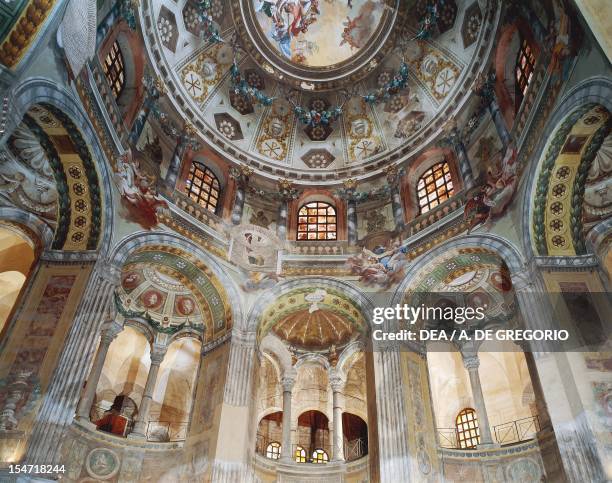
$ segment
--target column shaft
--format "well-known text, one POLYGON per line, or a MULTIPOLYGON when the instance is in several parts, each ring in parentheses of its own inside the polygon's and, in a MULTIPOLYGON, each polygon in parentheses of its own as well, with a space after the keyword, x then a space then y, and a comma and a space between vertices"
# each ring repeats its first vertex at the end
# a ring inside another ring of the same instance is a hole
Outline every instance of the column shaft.
POLYGON ((282 429, 281 461, 289 462, 293 460, 293 456, 291 440, 291 430, 292 418, 291 414, 292 398, 292 390, 295 379, 292 377, 283 377, 281 384, 283 388, 283 406, 282 429))
POLYGON ((333 460, 338 461, 344 460, 343 441, 342 414, 342 408, 340 404, 340 394, 339 390, 333 390, 333 425, 334 435, 333 456, 333 460))
POLYGON ((353 200, 347 200, 347 220, 348 242, 351 246, 352 245, 356 244, 358 239, 357 228, 357 221, 356 202, 353 200))
POLYGON ((493 442, 483 394, 477 364, 475 367, 471 365, 467 367, 469 375, 473 398, 477 415, 480 432, 480 444, 492 444, 493 442))
POLYGON ((404 213, 399 186, 392 186, 391 199, 392 208, 396 230, 400 230, 404 228, 405 224, 404 217, 404 213))
POLYGON ((234 225, 239 225, 241 222, 244 208, 245 198, 245 191, 243 186, 238 183, 235 196, 233 209, 231 216, 231 220, 234 225))
POLYGON ((510 132, 507 127, 499 107, 495 94, 493 92, 493 95, 488 106, 490 113, 497 131, 499 137, 502 143, 504 149, 508 147, 512 140, 510 132))
POLYGON ((77 410, 77 419, 89 422, 89 416, 94 399, 99 380, 106 358, 109 348, 117 333, 106 330, 102 334, 100 343, 92 365, 86 385, 84 393, 79 403, 77 410))
POLYGON ((278 212, 277 227, 277 235, 281 240, 285 240, 287 236, 287 230, 288 208, 288 202, 284 199, 280 204, 278 212))
POLYGON ((186 144, 185 139, 181 136, 178 141, 171 158, 170 163, 167 170, 165 180, 170 190, 172 190, 175 188, 179 173, 182 162, 183 156, 186 150, 186 144))
POLYGON ((151 364, 147 378, 137 418, 132 435, 137 438, 142 438, 146 437, 146 434, 150 408, 160 366, 163 360, 163 356, 165 355, 165 348, 154 348, 151 353, 151 364))

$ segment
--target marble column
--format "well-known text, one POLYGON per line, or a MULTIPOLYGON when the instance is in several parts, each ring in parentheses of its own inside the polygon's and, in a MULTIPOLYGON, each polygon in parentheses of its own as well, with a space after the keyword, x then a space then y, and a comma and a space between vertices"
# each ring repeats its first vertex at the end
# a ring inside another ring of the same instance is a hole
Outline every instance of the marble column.
POLYGON ((96 339, 112 305, 113 294, 119 279, 118 275, 114 276, 105 258, 100 258, 95 267, 75 313, 74 320, 64 342, 64 346, 41 404, 28 445, 24 462, 31 464, 38 464, 43 461, 49 464, 60 464, 60 446, 57 442, 62 440, 65 430, 73 420, 96 344, 96 339))
POLYGON ((408 403, 404 396, 404 380, 402 376, 402 364, 400 352, 395 348, 383 349, 376 350, 373 354, 376 389, 375 393, 377 413, 378 444, 380 481, 387 482, 407 481, 410 474, 417 474, 416 460, 410 453, 407 435, 408 431, 407 419, 408 403))
POLYGON ((90 423, 90 413, 94 400, 99 381, 109 348, 112 342, 123 329, 121 324, 112 321, 105 326, 102 331, 99 345, 87 381, 84 392, 77 408, 77 420, 90 423))
POLYGON ((356 201, 353 199, 347 199, 347 227, 348 241, 349 245, 354 245, 358 242, 357 224, 357 214, 356 201))
POLYGON ((330 379, 330 385, 332 389, 333 413, 333 428, 334 434, 332 456, 333 461, 344 461, 343 429, 342 424, 342 407, 340 402, 341 396, 341 392, 344 386, 344 381, 339 377, 333 375, 330 379))
POLYGON ((145 99, 134 121, 127 141, 132 145, 136 145, 142 133, 151 111, 155 104, 161 96, 165 95, 165 89, 160 78, 158 76, 154 81, 150 82, 146 89, 145 99))
POLYGON ((498 102, 494 87, 495 81, 495 74, 491 74, 487 76, 480 75, 477 79, 473 88, 473 89, 482 99, 483 103, 488 109, 494 123, 495 127, 504 149, 506 149, 512 141, 512 137, 501 112, 498 102))
POLYGON ((504 149, 506 149, 512 141, 512 137, 502 114, 497 100, 497 96, 493 93, 488 105, 489 110, 497 131, 499 137, 502 143, 504 149))
POLYGON ((151 363, 136 421, 133 431, 129 436, 135 439, 141 439, 146 438, 146 435, 149 415, 153 394, 157 380, 159 369, 167 350, 166 346, 154 344, 151 353, 151 363))
POLYGON ((282 199, 280 203, 278 211, 276 232, 280 240, 285 240, 287 236, 288 212, 288 200, 282 199))
POLYGON ((281 461, 288 462, 293 461, 293 456, 291 436, 291 432, 292 418, 291 414, 292 398, 292 391, 295 381, 295 374, 286 374, 281 378, 281 383, 283 390, 283 404, 282 427, 281 461))
POLYGON ((467 151, 464 144, 457 127, 454 125, 448 129, 448 139, 450 142, 457 157, 460 172, 464 188, 465 192, 474 187, 475 183, 472 170, 467 151))
POLYGON ((480 441, 479 446, 484 445, 492 445, 493 443, 487 412, 486 408, 478 369, 479 367, 479 360, 478 355, 473 354, 463 356, 463 362, 469 374, 470 382, 480 432, 480 441))
POLYGON ((400 192, 399 185, 394 185, 391 189, 391 203, 395 226, 398 231, 404 228, 405 224, 404 217, 404 211, 400 192))
POLYGON ((183 136, 180 136, 178 140, 174 150, 167 170, 165 179, 166 183, 171 190, 175 188, 179 173, 182 161, 183 156, 186 150, 187 145, 183 136))
POLYGON ((405 227, 404 214, 404 210, 400 190, 400 178, 404 171, 398 169, 396 166, 391 166, 382 171, 386 174, 388 184, 390 188, 392 210, 395 224, 395 230, 400 231, 405 227))

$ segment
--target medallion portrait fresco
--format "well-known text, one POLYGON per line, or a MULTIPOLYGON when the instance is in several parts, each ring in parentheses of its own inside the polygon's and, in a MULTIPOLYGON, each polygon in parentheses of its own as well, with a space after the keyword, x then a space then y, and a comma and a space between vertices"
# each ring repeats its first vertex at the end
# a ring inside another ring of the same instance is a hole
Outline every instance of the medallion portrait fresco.
POLYGON ((267 39, 277 52, 292 62, 298 64, 315 67, 331 66, 348 60, 367 44, 379 27, 386 6, 384 2, 372 0, 336 0, 332 1, 306 0, 252 0, 258 24, 267 39))

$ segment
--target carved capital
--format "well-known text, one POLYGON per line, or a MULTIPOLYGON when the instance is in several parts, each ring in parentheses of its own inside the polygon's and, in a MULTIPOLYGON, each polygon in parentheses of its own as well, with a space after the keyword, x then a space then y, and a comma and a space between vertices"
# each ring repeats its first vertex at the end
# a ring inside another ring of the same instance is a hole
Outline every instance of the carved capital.
POLYGON ((167 346, 157 344, 153 344, 150 355, 151 359, 151 365, 161 365, 167 351, 167 346))
POLYGON ((344 388, 346 382, 343 378, 338 375, 332 375, 329 380, 330 382, 330 388, 331 386, 333 392, 342 392, 344 388))
POLYGON ((294 386, 296 379, 296 375, 293 373, 285 373, 281 379, 281 384, 283 388, 283 392, 291 392, 294 386))
POLYGON ((463 362, 465 367, 468 371, 478 369, 480 363, 479 358, 477 354, 471 354, 466 356, 465 354, 463 357, 463 362))
POLYGON ((101 335, 101 344, 109 346, 112 342, 124 328, 122 324, 114 320, 105 323, 102 328, 101 335))

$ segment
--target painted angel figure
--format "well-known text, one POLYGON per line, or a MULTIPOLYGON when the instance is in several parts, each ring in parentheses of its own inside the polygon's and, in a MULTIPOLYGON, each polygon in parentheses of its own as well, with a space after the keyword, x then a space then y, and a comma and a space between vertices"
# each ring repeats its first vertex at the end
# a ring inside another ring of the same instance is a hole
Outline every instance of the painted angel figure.
POLYGON ((132 216, 133 220, 139 223, 143 228, 150 229, 158 224, 157 211, 158 207, 167 207, 167 203, 158 195, 155 186, 155 179, 143 173, 140 169, 138 162, 133 160, 130 152, 126 152, 117 159, 114 178, 123 201, 132 216))
POLYGON ((310 24, 314 23, 320 13, 318 0, 255 0, 255 10, 262 12, 272 20, 273 26, 271 36, 278 44, 279 49, 284 56, 288 58, 292 58, 291 43, 292 38, 306 32, 310 24))

